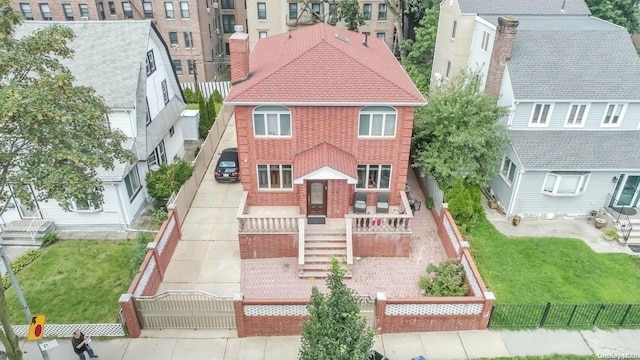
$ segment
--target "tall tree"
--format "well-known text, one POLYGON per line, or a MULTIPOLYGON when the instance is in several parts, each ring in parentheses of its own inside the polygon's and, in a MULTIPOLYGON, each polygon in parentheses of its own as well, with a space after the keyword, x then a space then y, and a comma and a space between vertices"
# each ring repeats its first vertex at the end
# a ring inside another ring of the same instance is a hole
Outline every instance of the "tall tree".
POLYGON ((357 32, 359 27, 365 24, 365 19, 360 7, 359 0, 340 0, 336 6, 335 14, 329 14, 328 23, 335 26, 338 22, 342 21, 348 30, 355 31, 357 32))
POLYGON ((421 92, 425 93, 429 92, 430 83, 437 31, 439 11, 438 7, 425 9, 425 14, 420 21, 419 26, 415 28, 415 40, 407 39, 402 42, 400 46, 406 55, 402 63, 408 74, 421 92))
MULTIPOLYGON (((132 153, 121 147, 126 138, 123 133, 111 130, 108 124, 108 107, 92 88, 75 85, 73 76, 67 68, 61 63, 61 59, 71 59, 74 53, 67 44, 75 38, 72 29, 59 25, 48 26, 31 35, 20 39, 15 38, 13 29, 23 21, 21 15, 10 8, 9 0, 0 0, 0 216, 4 213, 11 196, 8 185, 13 185, 14 195, 25 205, 33 204, 31 194, 23 189, 28 183, 36 189, 36 198, 41 201, 54 198, 63 208, 68 209, 70 201, 102 203, 103 186, 97 176, 96 168, 114 169, 114 161, 133 162, 134 158, 132 153)), ((4 298, 4 290, 0 286, 0 319, 4 331, 0 333, 0 338, 10 359, 21 359, 22 355, 12 329, 4 298)))
POLYGON ((311 302, 306 306, 311 317, 304 323, 299 360, 329 359, 334 360, 361 360, 368 359, 372 352, 374 334, 372 329, 367 329, 365 318, 360 313, 360 308, 355 293, 344 284, 344 273, 336 259, 332 259, 331 271, 327 279, 327 285, 330 291, 329 295, 322 294, 315 285, 312 289, 311 302))
POLYGON ((417 151, 417 156, 414 164, 433 176, 444 190, 451 188, 457 178, 465 178, 467 183, 481 185, 495 176, 502 154, 502 146, 508 143, 505 127, 497 123, 498 119, 508 114, 508 108, 497 106, 497 97, 480 91, 480 78, 477 74, 463 73, 453 83, 440 88, 434 87, 428 95, 428 104, 416 111, 414 130, 414 141, 417 151))
POLYGON ((631 33, 637 33, 640 29, 639 19, 640 3, 638 0, 586 0, 586 2, 594 16, 598 17, 624 27, 631 33))
POLYGON ((406 39, 409 39, 413 29, 408 28, 413 24, 420 21, 420 20, 428 9, 439 9, 439 1, 433 0, 385 0, 385 3, 392 14, 394 18, 394 23, 396 31, 395 35, 393 52, 395 53, 399 47, 401 60, 405 59, 407 55, 407 48, 403 49, 401 45, 406 39))

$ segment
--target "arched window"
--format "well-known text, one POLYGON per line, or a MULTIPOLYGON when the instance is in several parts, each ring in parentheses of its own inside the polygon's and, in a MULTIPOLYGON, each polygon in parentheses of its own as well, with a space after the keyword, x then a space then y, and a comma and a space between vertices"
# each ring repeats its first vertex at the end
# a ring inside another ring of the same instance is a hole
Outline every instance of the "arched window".
POLYGON ((371 106, 362 108, 359 115, 358 136, 361 137, 395 137, 397 113, 395 108, 384 106, 371 106))
POLYGON ((281 106, 261 106, 254 109, 253 114, 254 136, 259 137, 291 137, 291 116, 290 111, 288 108, 281 106))

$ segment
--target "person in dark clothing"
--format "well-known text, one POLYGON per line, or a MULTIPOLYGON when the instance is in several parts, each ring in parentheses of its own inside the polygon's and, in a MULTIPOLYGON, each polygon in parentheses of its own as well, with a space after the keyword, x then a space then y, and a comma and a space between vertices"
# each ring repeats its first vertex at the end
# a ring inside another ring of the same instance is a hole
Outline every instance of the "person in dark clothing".
POLYGON ((79 357, 80 360, 87 360, 84 354, 85 350, 88 353, 90 358, 99 358, 94 353, 92 349, 89 345, 90 340, 91 341, 90 337, 85 335, 78 329, 76 329, 73 336, 71 340, 74 351, 79 357))

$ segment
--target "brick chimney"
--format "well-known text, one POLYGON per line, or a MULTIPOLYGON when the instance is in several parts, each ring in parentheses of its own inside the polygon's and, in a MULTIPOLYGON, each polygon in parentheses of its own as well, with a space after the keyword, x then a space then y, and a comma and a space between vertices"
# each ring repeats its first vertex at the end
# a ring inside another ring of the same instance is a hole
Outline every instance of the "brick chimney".
POLYGON ((492 51, 485 88, 485 92, 495 95, 499 95, 506 63, 511 60, 513 46, 519 23, 520 22, 511 17, 499 17, 497 29, 492 51))
POLYGON ((245 80, 249 77, 249 43, 248 34, 244 33, 241 26, 237 26, 236 31, 229 39, 230 60, 231 70, 231 82, 236 83, 245 80))

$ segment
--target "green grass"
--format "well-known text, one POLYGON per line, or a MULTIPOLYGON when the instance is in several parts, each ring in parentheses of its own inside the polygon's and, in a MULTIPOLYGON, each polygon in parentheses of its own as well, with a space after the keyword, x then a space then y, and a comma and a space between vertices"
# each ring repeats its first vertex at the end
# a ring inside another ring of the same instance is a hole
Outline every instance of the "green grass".
POLYGON ((498 303, 528 304, 559 303, 640 303, 640 259, 624 254, 595 254, 582 240, 559 238, 510 238, 502 234, 482 216, 481 220, 468 230, 471 246, 471 250, 483 279, 489 290, 494 292, 498 303))
MULTIPOLYGON (((134 241, 107 241, 67 240, 58 242, 42 250, 42 255, 16 275, 18 279, 31 313, 41 313, 47 315, 47 323, 112 323, 117 321, 117 315, 120 309, 118 299, 129 287, 132 277, 130 264, 134 241)), ((12 286, 5 291, 13 324, 27 324, 26 319, 21 309, 14 290, 12 286)))

